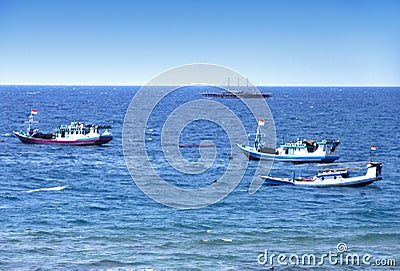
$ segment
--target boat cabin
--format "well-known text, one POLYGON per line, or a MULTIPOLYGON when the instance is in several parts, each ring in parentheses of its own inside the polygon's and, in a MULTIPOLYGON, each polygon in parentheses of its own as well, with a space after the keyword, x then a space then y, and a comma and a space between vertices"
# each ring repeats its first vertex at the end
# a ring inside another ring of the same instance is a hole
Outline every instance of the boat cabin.
POLYGON ((336 169, 328 169, 318 172, 318 173, 317 177, 321 179, 321 180, 330 179, 347 178, 349 177, 349 173, 347 169, 345 168, 341 169, 340 168, 336 169))
POLYGON ((69 125, 62 125, 57 129, 56 130, 56 138, 60 139, 61 138, 81 137, 89 134, 98 135, 99 133, 99 126, 94 126, 90 124, 86 125, 85 126, 83 122, 71 122, 71 124, 69 125))
POLYGON ((294 155, 303 154, 305 155, 309 153, 320 152, 326 152, 333 153, 338 145, 340 144, 340 140, 324 140, 320 141, 312 140, 308 140, 300 137, 294 142, 289 142, 285 143, 283 142, 278 150, 280 155, 294 155))

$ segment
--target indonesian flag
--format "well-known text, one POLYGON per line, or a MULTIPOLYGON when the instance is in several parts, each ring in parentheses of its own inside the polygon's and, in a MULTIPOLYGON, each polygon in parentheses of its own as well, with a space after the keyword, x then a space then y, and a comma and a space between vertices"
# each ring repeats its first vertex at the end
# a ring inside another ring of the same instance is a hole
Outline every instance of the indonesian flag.
POLYGON ((38 110, 36 109, 31 109, 31 113, 32 115, 36 115, 38 112, 38 110))
POLYGON ((265 124, 265 120, 261 118, 259 119, 258 120, 258 125, 260 126, 264 126, 265 124))
POLYGON ((377 149, 375 145, 371 145, 371 151, 375 151, 377 149))

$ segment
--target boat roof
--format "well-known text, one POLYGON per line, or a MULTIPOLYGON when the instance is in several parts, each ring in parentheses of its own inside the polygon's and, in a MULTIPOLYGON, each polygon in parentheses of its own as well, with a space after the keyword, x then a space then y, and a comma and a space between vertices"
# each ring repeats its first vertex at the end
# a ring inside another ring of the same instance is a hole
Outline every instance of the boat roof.
POLYGON ((318 175, 326 175, 335 174, 333 175, 339 174, 346 173, 350 170, 362 170, 366 168, 356 167, 344 167, 342 168, 328 168, 318 171, 318 175))
POLYGON ((283 144, 281 144, 281 147, 290 148, 305 148, 307 147, 307 143, 309 144, 313 144, 315 143, 319 145, 334 144, 340 144, 340 141, 338 140, 323 140, 319 141, 313 140, 309 140, 302 138, 298 138, 296 142, 287 142, 283 144))
POLYGON ((65 125, 67 124, 60 125, 60 129, 76 129, 77 127, 80 128, 80 125, 83 125, 84 128, 96 127, 97 128, 104 129, 108 129, 112 128, 111 125, 101 125, 85 124, 82 122, 71 122, 71 124, 69 125, 65 125))

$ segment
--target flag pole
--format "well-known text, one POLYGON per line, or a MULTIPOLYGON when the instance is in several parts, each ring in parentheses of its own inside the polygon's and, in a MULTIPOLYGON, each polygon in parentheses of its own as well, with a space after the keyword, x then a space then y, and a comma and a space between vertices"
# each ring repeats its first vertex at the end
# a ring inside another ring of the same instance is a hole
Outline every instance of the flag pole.
POLYGON ((370 147, 370 164, 372 161, 372 149, 370 147))
POLYGON ((373 144, 372 146, 371 144, 370 151, 370 164, 372 161, 372 152, 376 150, 376 146, 373 144))

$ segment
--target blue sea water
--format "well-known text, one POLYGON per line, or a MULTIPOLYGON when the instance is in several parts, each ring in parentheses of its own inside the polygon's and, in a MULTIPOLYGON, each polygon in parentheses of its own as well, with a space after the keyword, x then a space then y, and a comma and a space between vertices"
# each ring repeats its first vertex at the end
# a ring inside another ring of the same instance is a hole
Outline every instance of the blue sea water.
MULTIPOLYGON (((125 164, 122 146, 122 130, 126 110, 139 87, 43 86, 0 86, 1 101, 0 158, 0 270, 180 270, 267 270, 271 263, 260 265, 257 258, 264 252, 301 255, 312 253, 318 256, 330 252, 336 252, 338 243, 346 243, 349 253, 370 254, 372 264, 375 259, 395 259, 398 267, 400 263, 400 186, 399 182, 400 170, 400 88, 368 87, 262 87, 263 91, 273 93, 267 101, 275 121, 277 139, 293 140, 297 137, 340 139, 340 161, 365 161, 369 159, 369 149, 372 144, 377 146, 373 159, 383 163, 383 180, 366 187, 351 188, 308 189, 292 187, 263 187, 253 195, 247 193, 254 173, 251 169, 233 192, 219 202, 203 208, 191 210, 180 210, 164 206, 147 197, 133 181, 125 164), (106 147, 92 146, 83 147, 21 144, 12 134, 13 130, 25 129, 21 121, 27 118, 31 108, 39 109, 40 130, 48 131, 74 120, 112 125, 114 139, 106 147)), ((229 138, 216 124, 199 121, 184 129, 181 141, 190 143, 193 138, 213 141, 217 149, 217 162, 199 178, 182 174, 169 166, 158 149, 162 125, 169 113, 180 103, 202 98, 203 87, 188 91, 177 91, 170 101, 158 104, 150 121, 147 147, 158 173, 176 185, 189 189, 207 186, 221 175, 232 153, 227 143, 229 138)), ((387 270, 395 267, 361 266, 326 263, 322 266, 280 265, 275 257, 275 270, 354 270, 387 270)), ((271 174, 289 176, 293 170, 313 174, 319 165, 274 163, 271 174)), ((236 110, 249 132, 254 132, 257 124, 246 120, 247 112, 238 99, 214 99, 236 110)), ((182 155, 190 160, 199 158, 197 149, 182 149, 182 155)), ((244 155, 238 155, 232 159, 246 162, 244 155)), ((257 164, 249 163, 250 169, 257 164)))

